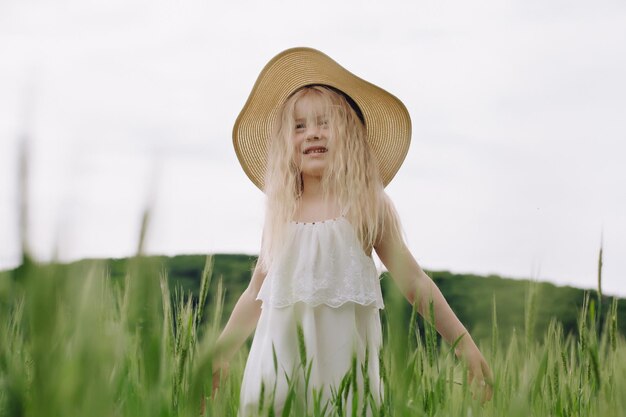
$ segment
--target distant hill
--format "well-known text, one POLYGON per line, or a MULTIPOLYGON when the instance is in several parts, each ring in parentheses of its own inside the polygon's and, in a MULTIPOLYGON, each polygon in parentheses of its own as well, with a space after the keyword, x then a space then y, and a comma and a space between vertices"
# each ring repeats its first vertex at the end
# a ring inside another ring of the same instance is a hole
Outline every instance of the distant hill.
MULTIPOLYGON (((545 334, 549 321, 554 317, 563 324, 565 332, 575 334, 577 330, 577 316, 582 305, 585 292, 589 292, 593 303, 597 303, 597 292, 570 287, 559 287, 549 283, 505 278, 495 275, 483 276, 467 274, 453 274, 447 271, 435 271, 425 270, 441 290, 454 311, 476 340, 490 338, 492 330, 492 314, 494 297, 496 302, 498 331, 501 341, 506 341, 515 329, 519 336, 524 336, 525 309, 531 284, 535 295, 532 301, 534 308, 534 330, 535 338, 545 334)), ((249 255, 218 255, 213 256, 213 277, 208 302, 214 301, 218 279, 221 278, 225 291, 225 300, 223 322, 227 320, 228 316, 239 296, 248 284, 257 257, 249 255)), ((150 259, 163 267, 168 273, 171 288, 181 287, 185 291, 197 294, 201 275, 206 259, 204 255, 185 255, 172 257, 150 257, 150 259)), ((390 298, 401 298, 397 288, 388 275, 384 274, 381 284, 386 304, 390 298)), ((109 266, 112 278, 117 279, 123 277, 126 271, 127 259, 111 259, 106 261, 109 266)), ((621 333, 626 335, 626 300, 620 299, 618 303, 618 326, 621 333)), ((602 323, 612 298, 604 296, 602 302, 602 323)), ((410 316, 410 305, 406 303, 406 317, 410 316)), ((83 264, 88 261, 81 261, 72 265, 83 264)))

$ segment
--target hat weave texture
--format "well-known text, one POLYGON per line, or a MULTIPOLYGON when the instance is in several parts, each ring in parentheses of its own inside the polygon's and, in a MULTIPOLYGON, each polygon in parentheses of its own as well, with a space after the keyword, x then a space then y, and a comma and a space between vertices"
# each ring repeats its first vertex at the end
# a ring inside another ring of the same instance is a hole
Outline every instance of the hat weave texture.
POLYGON ((411 121, 407 109, 399 99, 381 88, 358 77, 321 52, 311 48, 298 47, 286 50, 274 57, 261 71, 248 99, 236 120, 233 130, 233 142, 236 154, 245 172, 254 184, 263 191, 268 151, 272 133, 279 116, 278 112, 280 107, 288 97, 301 87, 314 84, 321 84, 330 86, 340 90, 352 98, 362 111, 366 127, 368 144, 377 162, 382 181, 385 187, 396 174, 407 154, 411 136, 411 121))

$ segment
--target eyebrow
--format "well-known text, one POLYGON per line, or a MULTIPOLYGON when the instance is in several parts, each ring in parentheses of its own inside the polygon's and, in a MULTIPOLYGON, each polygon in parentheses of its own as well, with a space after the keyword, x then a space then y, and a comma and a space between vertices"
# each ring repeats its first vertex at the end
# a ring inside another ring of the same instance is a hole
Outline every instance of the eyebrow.
MULTIPOLYGON (((325 114, 321 115, 316 116, 316 120, 321 120, 330 118, 329 117, 329 115, 325 114)), ((310 119, 307 117, 302 117, 301 118, 297 118, 293 119, 297 122, 300 121, 306 121, 310 119)))

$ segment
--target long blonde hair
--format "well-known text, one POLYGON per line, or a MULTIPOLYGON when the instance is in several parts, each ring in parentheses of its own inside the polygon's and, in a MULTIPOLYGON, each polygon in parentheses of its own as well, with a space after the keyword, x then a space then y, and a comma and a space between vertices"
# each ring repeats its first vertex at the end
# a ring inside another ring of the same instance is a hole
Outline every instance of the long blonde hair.
POLYGON ((266 218, 260 260, 267 271, 283 242, 288 224, 293 219, 303 188, 300 168, 295 161, 295 150, 292 143, 295 130, 295 106, 299 99, 310 95, 320 100, 325 110, 324 116, 328 123, 329 162, 322 175, 322 188, 324 197, 328 199, 331 192, 341 211, 354 227, 365 252, 369 254, 384 228, 392 228, 391 232, 400 234, 400 227, 396 212, 384 191, 377 164, 367 142, 367 132, 360 111, 354 102, 340 91, 321 85, 314 85, 300 88, 285 101, 279 110, 279 115, 269 148, 264 190, 267 198, 266 218), (384 218, 392 220, 391 224, 384 224, 384 218))

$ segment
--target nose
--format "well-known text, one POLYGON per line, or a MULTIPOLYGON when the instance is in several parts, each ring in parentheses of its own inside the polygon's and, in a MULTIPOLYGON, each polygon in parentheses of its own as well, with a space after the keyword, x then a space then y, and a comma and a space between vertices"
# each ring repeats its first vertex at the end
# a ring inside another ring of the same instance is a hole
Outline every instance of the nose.
POLYGON ((315 140, 319 140, 320 138, 320 127, 316 124, 314 124, 308 128, 306 138, 307 141, 315 140))

